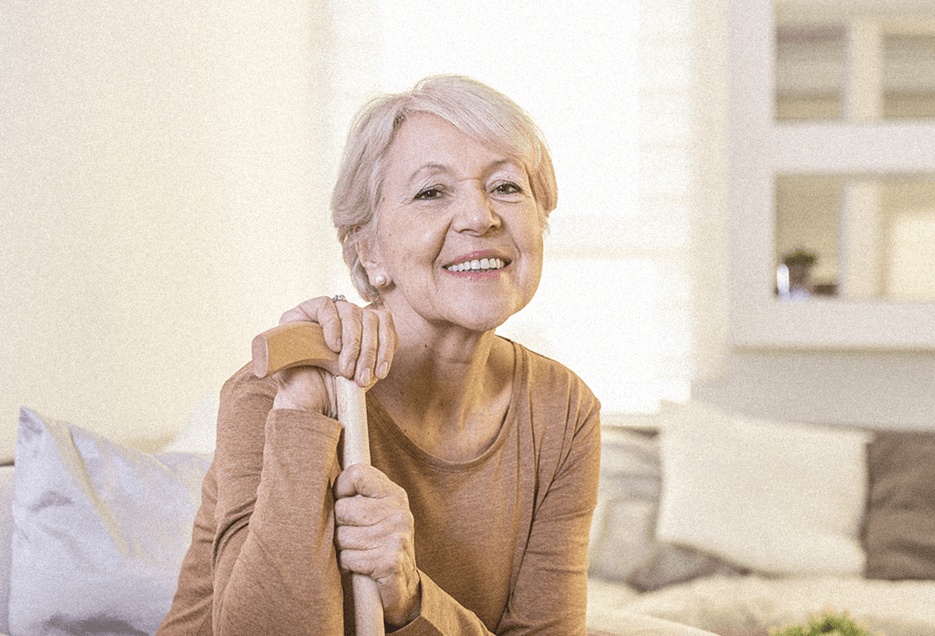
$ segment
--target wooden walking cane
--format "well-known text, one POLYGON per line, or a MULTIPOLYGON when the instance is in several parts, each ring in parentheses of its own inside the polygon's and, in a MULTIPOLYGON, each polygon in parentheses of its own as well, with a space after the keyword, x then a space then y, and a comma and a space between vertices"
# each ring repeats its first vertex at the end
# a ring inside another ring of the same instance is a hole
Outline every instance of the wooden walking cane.
MULTIPOLYGON (((337 368, 338 355, 329 349, 324 340, 321 325, 306 321, 286 323, 260 334, 253 340, 252 347, 254 373, 259 377, 266 377, 284 369, 302 366, 313 366, 327 370, 334 376, 339 419, 344 429, 343 468, 359 463, 370 464, 370 458, 365 393, 353 380, 349 380, 340 375, 337 368)), ((376 581, 368 576, 355 573, 351 576, 357 636, 384 636, 383 608, 376 581)))

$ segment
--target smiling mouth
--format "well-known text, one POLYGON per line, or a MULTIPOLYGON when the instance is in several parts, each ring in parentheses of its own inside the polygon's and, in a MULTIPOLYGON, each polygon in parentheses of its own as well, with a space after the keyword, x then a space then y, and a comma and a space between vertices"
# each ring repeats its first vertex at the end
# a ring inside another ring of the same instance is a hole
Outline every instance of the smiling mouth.
POLYGON ((498 258, 481 258, 451 265, 444 268, 451 272, 485 272, 503 269, 508 263, 498 258))

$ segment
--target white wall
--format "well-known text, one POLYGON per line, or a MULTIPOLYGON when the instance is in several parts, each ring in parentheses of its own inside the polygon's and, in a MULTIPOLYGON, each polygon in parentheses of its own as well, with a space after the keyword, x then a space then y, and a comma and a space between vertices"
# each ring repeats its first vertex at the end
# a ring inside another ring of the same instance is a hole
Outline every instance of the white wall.
POLYGON ((318 4, 298 0, 215 2, 108 0, 91 3, 5 2, 0 11, 0 359, 0 456, 12 446, 20 404, 121 439, 162 438, 176 430, 199 401, 248 359, 252 336, 277 322, 280 313, 303 299, 332 288, 321 274, 322 263, 336 258, 335 239, 326 218, 320 163, 320 108, 313 100, 322 71, 316 43, 327 35, 318 4))
MULTIPOLYGON (((370 0, 343 0, 328 9, 326 0, 205 2, 114 0, 69 6, 44 0, 0 4, 0 457, 12 451, 18 407, 27 405, 122 440, 161 439, 175 431, 201 399, 248 359, 250 338, 276 322, 281 311, 310 296, 348 290, 347 278, 326 215, 327 192, 348 118, 366 97, 379 89, 380 21, 370 0)), ((731 351, 722 372, 697 392, 755 410, 763 405, 828 416, 859 414, 920 423, 932 418, 935 403, 919 394, 935 395, 935 357, 925 354, 906 356, 731 351)), ((706 213, 693 218, 696 260, 707 268, 692 293, 709 299, 721 297, 726 260, 718 211, 724 205, 716 151, 705 156, 697 183, 706 213)), ((698 90, 710 92, 722 83, 721 38, 710 37, 723 19, 723 1, 706 6, 695 46, 708 48, 698 90)), ((710 301, 696 331, 711 340, 700 345, 696 367, 709 368, 722 353, 727 317, 710 301)), ((706 96, 700 131, 714 131, 723 115, 706 96)), ((724 134, 704 135, 711 147, 722 146, 724 134)), ((576 199, 566 178, 564 205, 576 199)), ((524 102, 505 78, 501 87, 524 102)))
POLYGON ((721 377, 693 386, 693 398, 753 416, 780 420, 865 427, 873 429, 908 429, 935 430, 935 355, 930 352, 793 351, 736 349, 727 354, 721 377))

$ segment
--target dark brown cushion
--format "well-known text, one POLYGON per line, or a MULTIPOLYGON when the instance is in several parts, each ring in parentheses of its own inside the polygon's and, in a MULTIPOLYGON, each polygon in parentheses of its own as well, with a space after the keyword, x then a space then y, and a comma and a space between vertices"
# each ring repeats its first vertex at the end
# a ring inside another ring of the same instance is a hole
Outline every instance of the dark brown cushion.
POLYGON ((868 502, 863 537, 867 558, 865 573, 866 578, 897 580, 902 579, 935 579, 935 432, 884 432, 878 433, 870 445, 868 457, 869 479, 868 502))

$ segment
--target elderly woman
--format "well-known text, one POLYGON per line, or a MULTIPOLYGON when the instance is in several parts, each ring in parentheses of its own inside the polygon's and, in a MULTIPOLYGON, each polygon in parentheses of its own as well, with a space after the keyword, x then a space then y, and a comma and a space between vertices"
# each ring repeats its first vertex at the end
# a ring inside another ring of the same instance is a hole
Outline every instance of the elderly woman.
POLYGON ((282 321, 309 320, 320 323, 345 375, 367 389, 372 466, 356 465, 342 471, 337 461, 341 427, 336 420, 333 378, 319 369, 301 368, 259 380, 246 367, 225 384, 222 394, 216 456, 203 486, 203 499, 173 605, 158 634, 349 634, 355 631, 341 583, 353 571, 376 579, 388 631, 404 634, 585 634, 588 529, 596 502, 600 446, 599 403, 584 383, 565 367, 494 334, 497 327, 530 302, 541 278, 545 221, 556 204, 555 178, 547 147, 529 116, 505 96, 466 77, 442 76, 426 79, 409 92, 378 99, 363 110, 352 130, 333 198, 333 215, 356 288, 371 304, 363 308, 342 299, 317 298, 285 313, 282 321))

